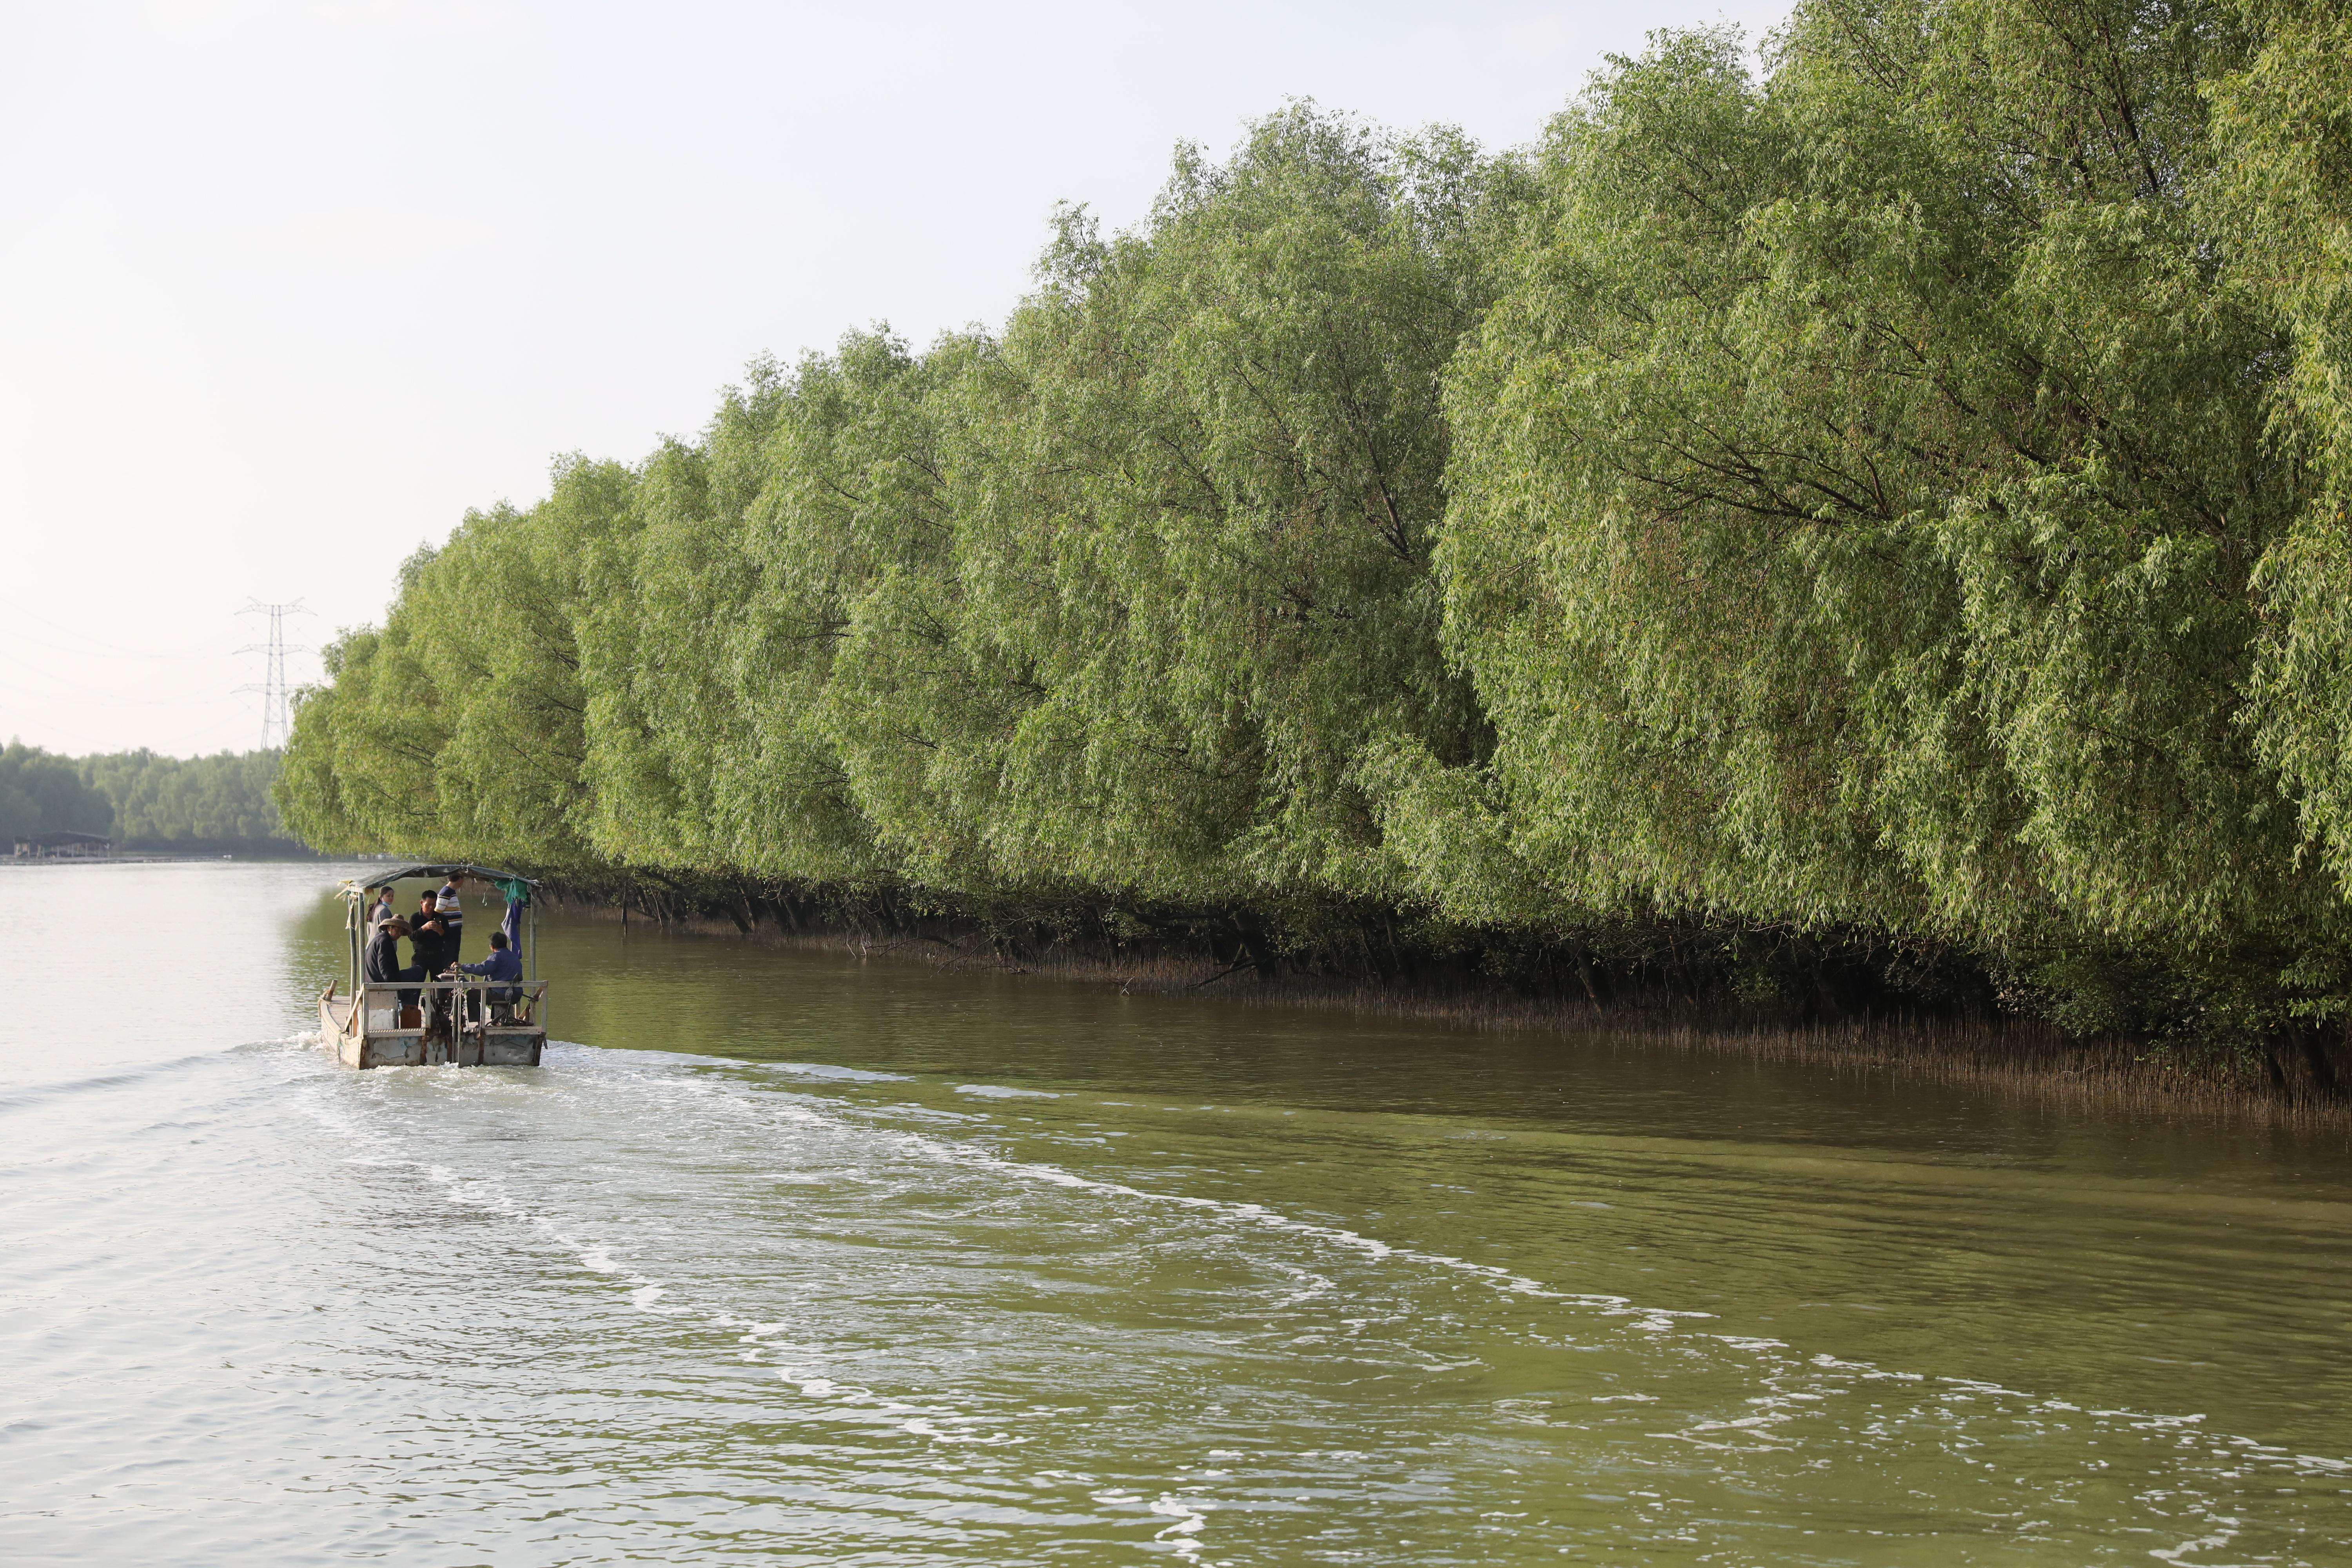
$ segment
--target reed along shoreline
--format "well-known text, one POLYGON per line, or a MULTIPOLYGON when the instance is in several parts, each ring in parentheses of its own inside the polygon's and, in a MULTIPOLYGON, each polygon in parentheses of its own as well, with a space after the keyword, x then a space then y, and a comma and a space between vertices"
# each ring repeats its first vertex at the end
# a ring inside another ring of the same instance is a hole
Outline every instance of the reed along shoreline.
POLYGON ((599 921, 793 949, 1139 993, 1413 1022, 1478 1033, 1555 1037, 1607 1048, 1717 1056, 1916 1085, 1951 1085, 2100 1112, 2212 1120, 2352 1137, 2352 1099, 2343 1092, 2346 1048, 2326 1039, 2216 1042, 2070 1032, 2042 1018, 2002 1012, 1997 985, 1950 973, 1912 995, 1894 991, 1832 938, 1791 961, 1843 957, 1847 966, 1815 962, 1811 994, 1792 994, 1786 974, 1726 969, 1723 931, 1710 951, 1704 928, 1607 952, 1562 942, 1543 964, 1508 963, 1527 954, 1433 948, 1403 932, 1391 967, 1349 963, 1328 948, 1288 951, 1202 914, 1140 938, 1108 910, 1059 909, 1056 919, 1010 922, 908 894, 689 885, 669 879, 591 887, 552 879, 545 891, 551 907, 599 921))

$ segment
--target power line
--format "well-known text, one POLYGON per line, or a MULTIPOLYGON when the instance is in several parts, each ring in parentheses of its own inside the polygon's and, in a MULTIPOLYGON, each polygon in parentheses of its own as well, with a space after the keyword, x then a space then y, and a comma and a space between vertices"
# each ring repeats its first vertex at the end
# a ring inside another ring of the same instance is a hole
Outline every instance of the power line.
POLYGON ((250 600, 240 615, 259 614, 268 616, 268 643, 246 646, 237 652, 263 652, 266 658, 264 680, 257 686, 249 684, 236 689, 241 692, 258 691, 262 697, 262 751, 284 746, 290 737, 290 691, 286 679, 285 660, 288 651, 309 652, 307 647, 288 648, 284 637, 284 620, 289 615, 311 615, 301 600, 279 604, 250 600))
MULTIPOLYGON (((77 647, 31 635, 0 618, 0 639, 49 654, 54 654, 79 660, 120 659, 180 663, 226 659, 236 656, 229 650, 215 646, 170 653, 148 653, 121 649, 106 644, 89 643, 77 647)), ((0 608, 5 608, 5 601, 0 601, 0 608)))
POLYGON ((69 730, 61 729, 45 719, 4 707, 0 707, 0 714, 45 727, 53 732, 95 748, 101 743, 89 737, 69 730))
POLYGON ((159 652, 125 647, 91 636, 86 629, 49 618, 29 609, 4 595, 0 595, 0 609, 7 612, 6 621, 0 621, 0 631, 18 636, 24 635, 11 624, 17 620, 29 620, 65 634, 86 646, 82 648, 64 648, 53 644, 39 644, 52 649, 86 657, 89 648, 118 658, 175 662, 199 657, 220 657, 218 650, 184 650, 159 652))
MULTIPOLYGON (((117 688, 93 685, 58 675, 38 666, 15 662, 11 649, 0 645, 0 691, 13 691, 17 695, 79 707, 127 707, 175 706, 204 697, 218 697, 222 691, 215 679, 184 692, 158 697, 124 697, 117 688)), ((72 667, 78 673, 93 661, 78 655, 72 667)), ((193 658, 180 662, 190 665, 203 662, 193 658)), ((224 653, 212 658, 229 658, 235 656, 224 653)))

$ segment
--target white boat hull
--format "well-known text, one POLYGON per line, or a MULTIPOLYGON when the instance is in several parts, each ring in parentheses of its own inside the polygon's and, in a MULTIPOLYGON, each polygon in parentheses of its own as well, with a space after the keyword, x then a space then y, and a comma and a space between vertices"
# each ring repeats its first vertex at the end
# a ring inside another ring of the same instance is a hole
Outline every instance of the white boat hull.
POLYGON ((341 1065, 358 1069, 401 1066, 541 1066, 546 1037, 543 1027, 467 1025, 435 1031, 419 1028, 385 1027, 373 1023, 352 998, 337 998, 331 986, 319 1002, 322 1032, 341 1065))

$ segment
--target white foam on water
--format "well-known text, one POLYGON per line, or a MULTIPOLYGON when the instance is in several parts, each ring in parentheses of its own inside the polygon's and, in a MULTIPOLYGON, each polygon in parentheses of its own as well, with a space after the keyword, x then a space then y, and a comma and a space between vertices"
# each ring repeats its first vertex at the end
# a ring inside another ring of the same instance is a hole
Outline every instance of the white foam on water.
POLYGON ((764 1064, 769 1070, 818 1079, 857 1082, 895 1082, 912 1081, 908 1075, 862 1069, 828 1064, 779 1062, 764 1064))
POLYGON ((1373 1259, 1417 1264, 1472 1277, 1500 1290, 1586 1305, 1605 1312, 1635 1316, 1651 1322, 1667 1322, 1679 1318, 1706 1318, 1712 1314, 1640 1308, 1619 1296, 1554 1291, 1538 1281, 1504 1268, 1425 1249, 1396 1247, 1348 1227, 1297 1220, 1261 1204, 1157 1191, 1081 1174, 1046 1163, 1012 1159, 929 1134, 877 1127, 873 1131, 929 1161, 1011 1176, 1060 1187, 1223 1216, 1247 1226, 1319 1240, 1373 1259))
POLYGON ((1170 1542, 1175 1555, 1191 1562, 1200 1562, 1202 1546, 1200 1537, 1208 1522, 1208 1515, 1199 1508, 1194 1500, 1179 1498, 1172 1493, 1163 1492, 1149 1508, 1153 1515, 1171 1518, 1174 1521, 1155 1532, 1154 1539, 1170 1542))
MULTIPOLYGON (((1710 1312, 1644 1306, 1613 1293, 1565 1291, 1511 1270, 1428 1249, 1396 1246, 1345 1226, 1297 1219, 1259 1203, 1165 1192, 1086 1175, 1045 1162, 1014 1159, 939 1134, 881 1124, 878 1116, 913 1112, 921 1107, 821 1110, 799 1094, 718 1076, 692 1079, 631 1067, 616 1073, 606 1058, 604 1085, 629 1094, 656 1079, 671 1094, 775 1123, 817 1131, 932 1163, 1205 1217, 1245 1230, 1283 1235, 1337 1249, 1372 1264, 1431 1267, 1507 1294, 1559 1302, 1654 1340, 1682 1334, 1710 1312)), ((1790 1424, 1821 1415, 1832 1399, 1862 1385, 1900 1385, 1937 1391, 1909 1414, 1937 1415, 1962 1427, 1996 1418, 2052 1420, 2068 1415, 2198 1443, 2228 1442, 2232 1463, 2262 1462, 2284 1477, 2341 1476, 2352 1471, 2351 1461, 2201 1432, 2203 1416, 2078 1407, 1975 1379, 1938 1378, 1820 1353, 1803 1357, 1777 1339, 1703 1332, 1694 1336, 1757 1363, 1750 1373, 1765 1389, 1744 1415, 1701 1418, 1649 1436, 1722 1456, 1783 1452, 1800 1446, 1790 1424)), ((639 1311, 690 1317, 739 1331, 745 1359, 790 1355, 798 1364, 776 1369, 780 1379, 814 1403, 890 1423, 890 1429, 926 1444, 1013 1444, 1026 1439, 1003 1429, 1009 1418, 973 1416, 930 1394, 878 1395, 870 1388, 841 1383, 807 1365, 812 1347, 776 1338, 790 1325, 743 1319, 723 1310, 665 1304, 672 1284, 632 1272, 609 1242, 579 1235, 574 1226, 517 1204, 496 1177, 461 1177, 446 1166, 400 1159, 382 1132, 349 1129, 367 1148, 354 1161, 422 1168, 455 1199, 510 1215, 571 1251, 582 1268, 616 1279, 639 1311)), ((2218 1503, 2191 1490, 2168 1492, 2161 1511, 2188 1512, 2204 1531, 2150 1554, 2188 1568, 2225 1568, 2199 1555, 2224 1550, 2236 1532, 2218 1503)), ((1195 1562, 1209 1514, 1200 1501, 1163 1492, 1170 1523, 1159 1533, 1171 1550, 1195 1562)), ((1281 1300, 1288 1306, 1338 1290, 1332 1277, 1310 1267, 1277 1264, 1300 1287, 1281 1300)), ((1655 1394, 1596 1395, 1591 1404, 1654 1405, 1655 1394)), ((1097 1500, 1132 1508, 1141 1497, 1123 1491, 1097 1500)), ((1947 1441, 1964 1450, 1979 1444, 1957 1431, 1947 1441)), ((848 1173, 817 1179, 876 1180, 848 1173)))

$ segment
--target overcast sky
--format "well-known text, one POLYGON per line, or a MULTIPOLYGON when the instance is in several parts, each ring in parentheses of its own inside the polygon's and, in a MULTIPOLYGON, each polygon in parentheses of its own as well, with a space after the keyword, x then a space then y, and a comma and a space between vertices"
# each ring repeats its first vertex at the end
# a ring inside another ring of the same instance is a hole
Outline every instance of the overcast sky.
POLYGON ((1055 201, 1086 201, 1114 227, 1142 216, 1180 139, 1229 147, 1246 121, 1299 95, 1400 127, 1450 121, 1493 147, 1528 142, 1607 52, 1635 49, 1648 27, 1727 18, 1760 31, 1785 5, 1574 4, 897 4, 206 3, 0 2, 0 735, 72 753, 145 745, 184 755, 258 743, 260 662, 248 600, 307 602, 289 640, 312 646, 383 614, 399 559, 478 505, 539 498, 557 453, 640 458, 664 433, 692 435, 752 355, 830 345, 845 327, 884 321, 920 342, 945 327, 999 322, 1024 288, 1055 201))

